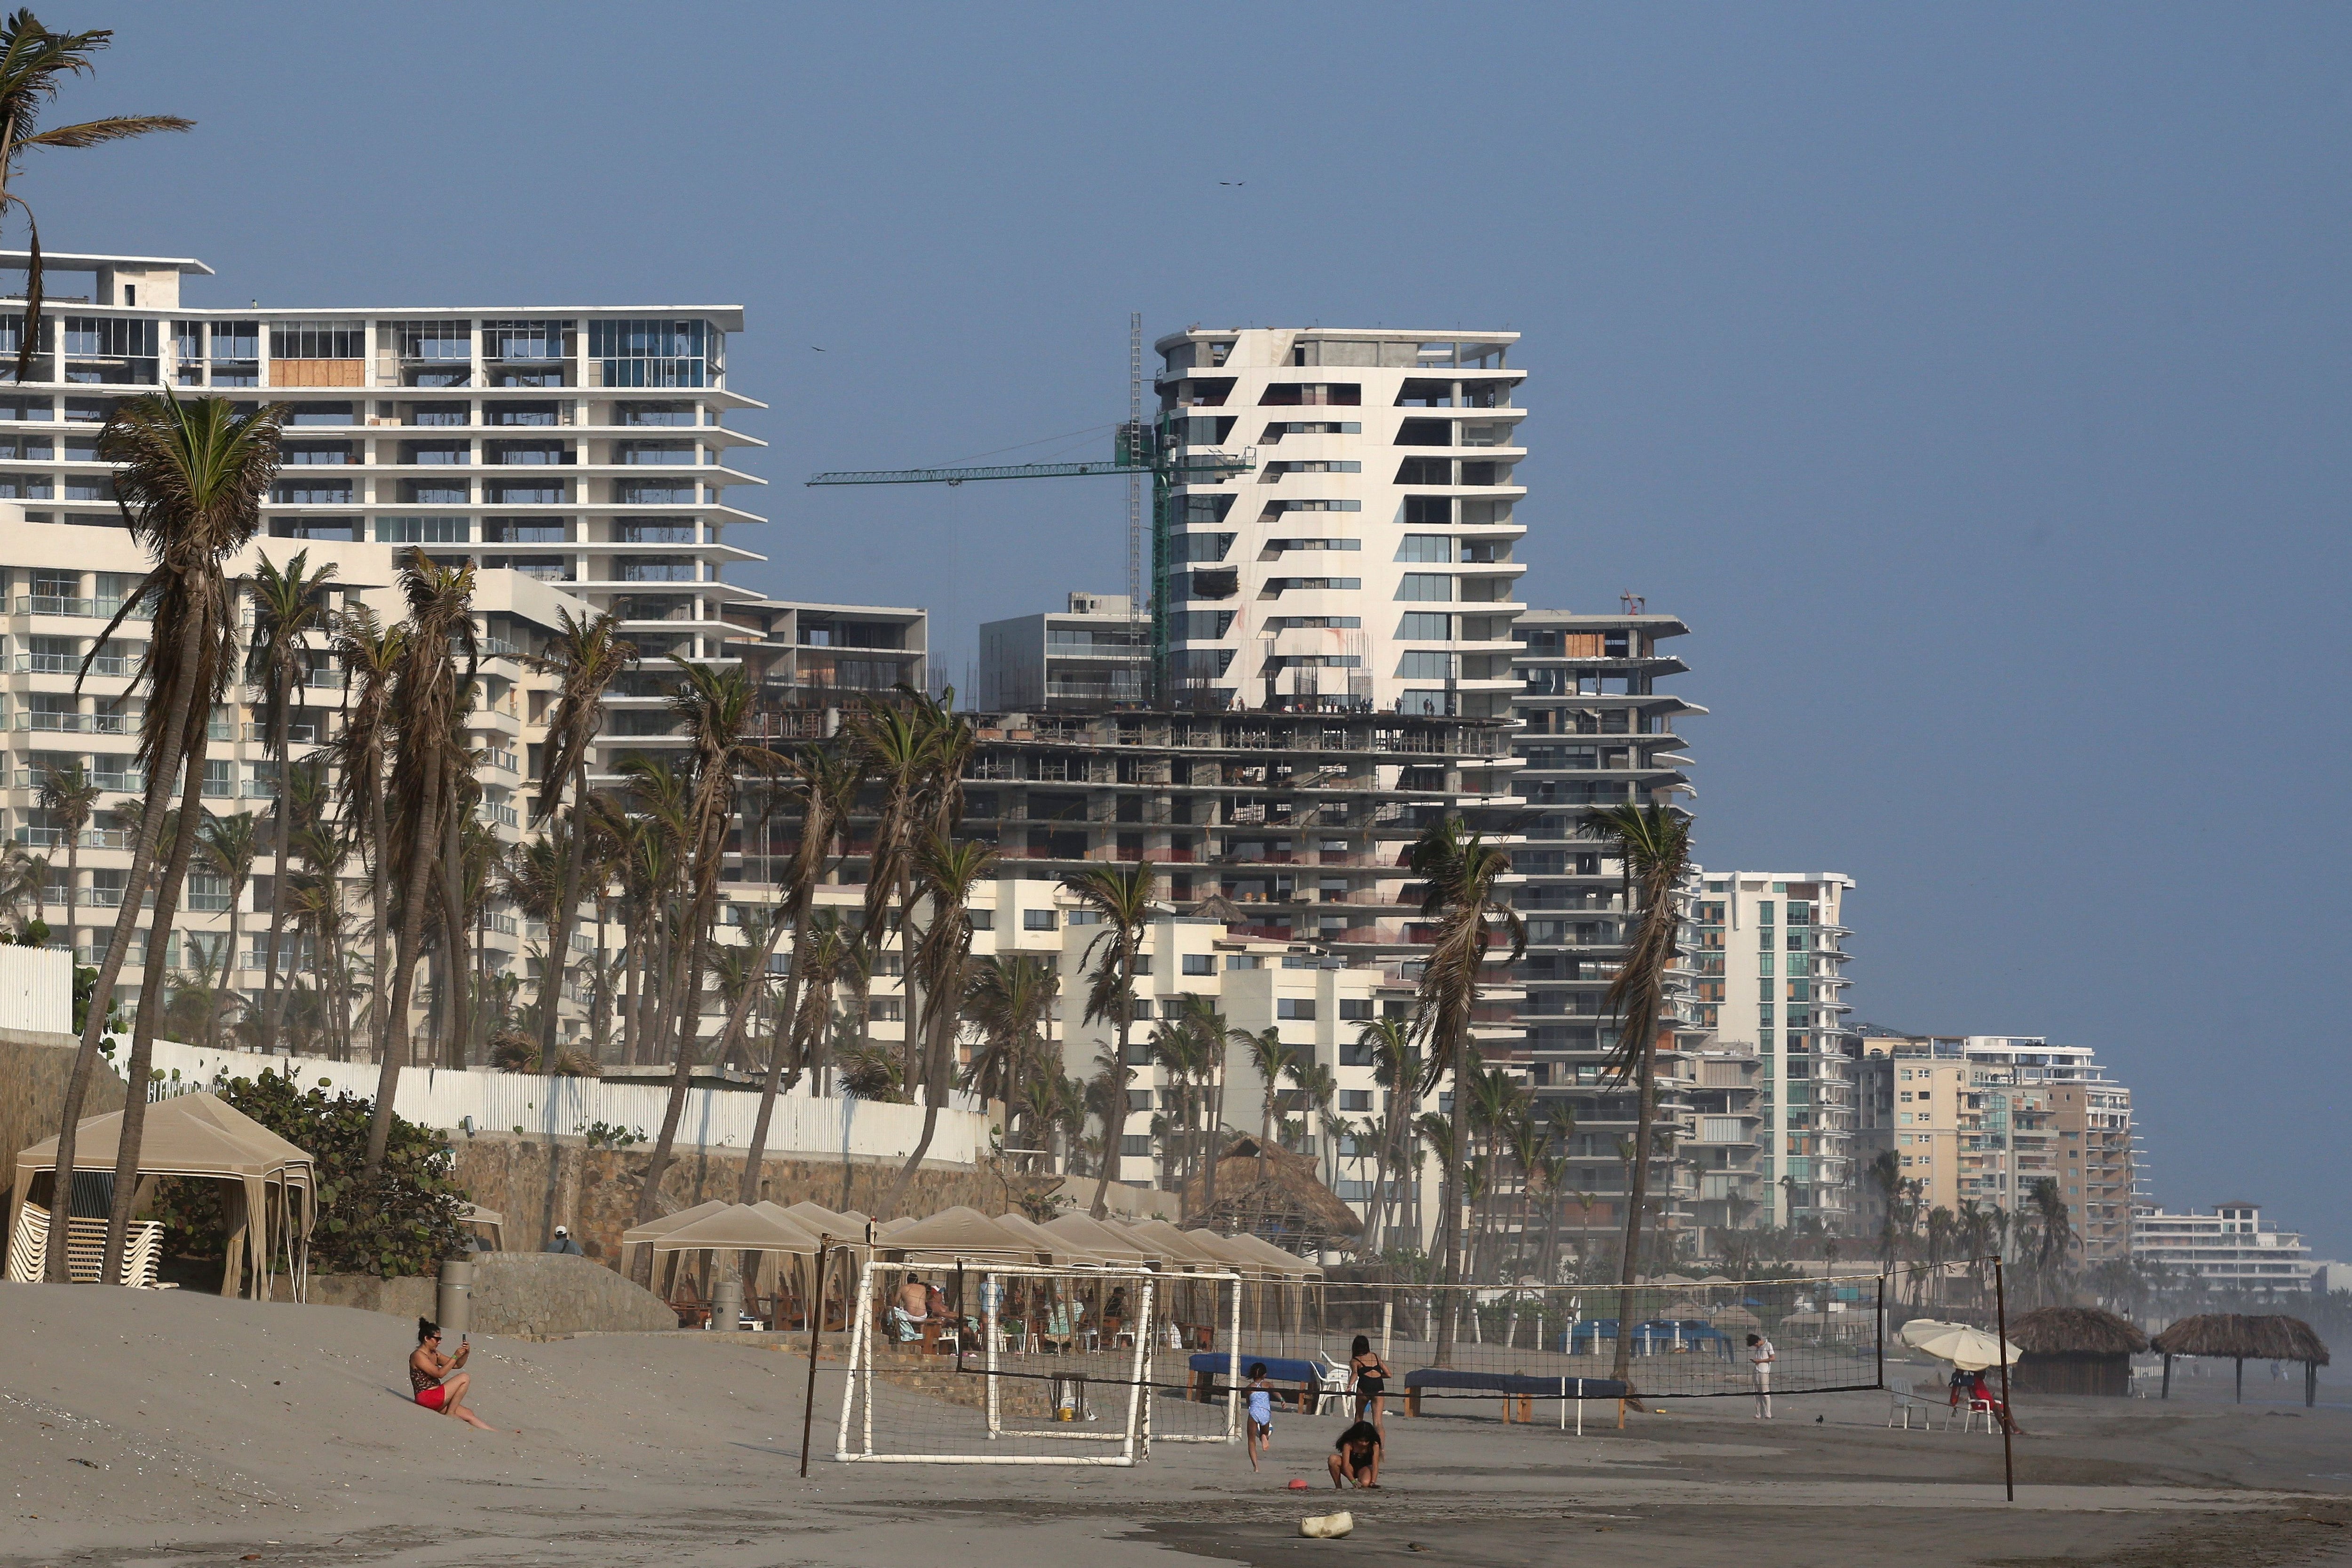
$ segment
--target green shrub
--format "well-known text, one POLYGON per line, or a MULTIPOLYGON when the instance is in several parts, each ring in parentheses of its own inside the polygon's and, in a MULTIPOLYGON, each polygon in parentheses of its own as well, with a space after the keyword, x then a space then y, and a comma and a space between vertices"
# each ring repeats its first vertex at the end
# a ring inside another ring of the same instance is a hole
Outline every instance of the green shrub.
MULTIPOLYGON (((314 1271, 395 1277, 436 1274, 442 1259, 463 1252, 467 1240, 457 1218, 468 1197, 453 1178, 454 1155, 439 1134, 394 1116, 383 1169, 372 1181, 362 1175, 373 1103, 343 1092, 330 1099, 322 1087, 303 1091, 291 1077, 265 1072, 256 1079, 232 1079, 213 1087, 225 1102, 312 1155, 319 1183, 319 1218, 311 1239, 310 1267, 314 1271)), ((167 1246, 181 1255, 211 1255, 226 1248, 221 1182, 175 1178, 160 1184, 154 1215, 165 1224, 167 1246)))

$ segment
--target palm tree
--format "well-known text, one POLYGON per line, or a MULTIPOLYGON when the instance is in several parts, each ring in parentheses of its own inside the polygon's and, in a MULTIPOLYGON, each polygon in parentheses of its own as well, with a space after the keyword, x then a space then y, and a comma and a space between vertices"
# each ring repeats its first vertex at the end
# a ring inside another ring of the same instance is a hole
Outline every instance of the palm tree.
POLYGON ((1313 1059, 1311 1048, 1294 1056, 1285 1071, 1295 1086, 1302 1092, 1303 1110, 1314 1113, 1328 1187, 1337 1181, 1336 1155, 1331 1143, 1330 1122, 1336 1109, 1337 1079, 1328 1066, 1313 1059))
POLYGON ((47 856, 34 854, 12 843, 0 851, 0 911, 17 922, 20 938, 29 934, 28 925, 21 919, 23 907, 28 901, 34 907, 36 919, 46 931, 46 900, 48 883, 49 861, 47 856))
MULTIPOLYGON (((1045 1057, 1044 1035, 1059 987, 1058 967, 1036 956, 1016 954, 986 956, 972 963, 963 1009, 982 1031, 982 1041, 965 1073, 963 1087, 985 1099, 1002 1100, 1007 1107, 1008 1143, 1013 1133, 1013 1118, 1023 1109, 1024 1083, 1045 1057)), ((1034 1115, 1027 1131, 1033 1139, 1042 1134, 1034 1115)))
POLYGON ((1213 998, 1187 992, 1177 998, 1177 1019, 1192 1038, 1206 1091, 1204 1144, 1199 1158, 1203 1174, 1202 1212, 1213 1211, 1215 1206, 1218 1166, 1223 1153, 1223 1105, 1227 1061, 1228 1026, 1213 998))
POLYGON ((103 791, 79 762, 44 770, 38 792, 38 801, 50 817, 52 827, 63 835, 68 862, 65 904, 66 946, 69 952, 79 954, 76 915, 79 857, 81 835, 90 821, 103 791))
MULTIPOLYGON (((920 824, 926 814, 922 794, 929 760, 926 731, 919 719, 898 706, 874 702, 851 720, 851 731, 867 770, 882 788, 868 861, 862 939, 870 954, 877 954, 889 928, 888 917, 894 900, 898 918, 903 985, 914 1003, 913 866, 920 824)), ((917 1036, 909 1006, 909 1026, 904 1034, 902 1075, 910 1082, 914 1076, 917 1036)))
MULTIPOLYGON (((793 947, 761 1103, 745 1166, 740 1202, 754 1202, 776 1096, 782 1089, 788 1055, 796 1078, 807 1060, 797 1027, 809 921, 814 890, 832 865, 834 846, 863 783, 862 768, 852 749, 807 747, 785 760, 786 789, 800 807, 800 836, 787 862, 780 902, 757 967, 764 976, 779 935, 788 927, 793 933, 793 947)), ((721 1050, 741 1026, 740 1004, 722 1034, 721 1050)))
MULTIPOLYGON (((1499 935, 1507 938, 1509 965, 1524 955, 1527 931, 1517 913, 1496 897, 1496 884, 1510 869, 1508 854, 1465 827, 1458 817, 1447 816, 1432 822, 1411 850, 1409 865, 1423 887, 1423 914, 1437 925, 1417 988, 1415 1031, 1428 1048, 1421 1094, 1427 1095, 1450 1072, 1454 1085, 1450 1142, 1454 1152, 1466 1152, 1469 1144, 1470 1083, 1481 1062, 1469 1031, 1490 952, 1499 935)), ((1444 1162, 1442 1280, 1449 1287, 1464 1280, 1461 1160, 1449 1156, 1444 1162)), ((1438 1365, 1450 1364, 1455 1320, 1449 1311, 1441 1321, 1434 1354, 1438 1365)))
MULTIPOLYGON (((152 608, 153 631, 139 674, 148 686, 136 756, 148 779, 139 831, 113 934, 92 989, 85 1029, 62 1109, 57 1182, 69 1191, 77 1126, 121 970, 146 897, 168 802, 184 775, 184 801, 156 894, 147 966, 126 1073, 132 1083, 144 1083, 169 956, 171 922, 176 912, 200 811, 208 709, 231 674, 234 603, 223 565, 256 531, 259 504, 276 473, 280 410, 273 405, 242 415, 224 399, 181 402, 168 392, 120 404, 99 436, 99 456, 116 465, 115 492, 129 531, 156 564, 97 642, 102 643, 134 607, 152 608)), ((145 1115, 145 1096, 134 1093, 127 1103, 118 1147, 116 1197, 110 1223, 101 1278, 118 1279, 145 1115)), ((46 1277, 66 1279, 65 1225, 53 1230, 46 1277)))
MULTIPOLYGON (((1678 959, 1681 913, 1676 894, 1690 867, 1688 819, 1654 802, 1645 809, 1627 804, 1599 813, 1598 821, 1612 837, 1629 896, 1637 901, 1641 917, 1624 962, 1604 995, 1605 1005, 1619 1022, 1618 1046, 1609 1066, 1616 1085, 1634 1082, 1638 1088, 1635 1157, 1631 1170, 1620 1282, 1629 1286, 1638 1281, 1642 1253, 1642 1230, 1655 1119, 1655 1059, 1658 1031, 1667 1016, 1667 980, 1678 959)), ((1613 1375, 1622 1381, 1629 1375, 1632 1339, 1620 1335, 1613 1375)))
POLYGON ((236 995, 230 977, 237 965, 240 936, 239 909, 245 886, 250 879, 257 848, 257 824, 251 813, 238 812, 222 816, 208 816, 198 831, 198 858, 207 873, 228 884, 228 926, 226 950, 221 967, 222 982, 218 989, 217 1005, 205 1017, 202 1043, 207 1051, 216 1043, 220 1011, 236 995))
POLYGON ((410 1002, 422 954, 431 876, 444 852, 446 816, 457 808, 462 705, 477 676, 480 643, 470 611, 476 571, 471 562, 446 569, 415 549, 398 572, 408 615, 393 681, 391 706, 401 725, 388 784, 391 831, 381 859, 399 891, 397 946, 385 1007, 389 1018, 362 1175, 372 1180, 382 1167, 400 1071, 410 1049, 410 1002), (461 673, 456 654, 461 647, 466 660, 461 673))
POLYGON ((276 997, 286 910, 294 807, 290 761, 290 735, 293 712, 307 690, 311 634, 327 620, 322 590, 338 573, 333 563, 325 563, 314 573, 307 571, 308 551, 296 552, 282 573, 265 553, 258 559, 253 589, 255 622, 248 659, 248 676, 257 676, 265 695, 262 707, 268 753, 278 764, 270 927, 267 947, 262 1010, 264 1045, 275 1046, 280 1005, 276 997))
POLYGON ((28 204, 8 188, 28 147, 74 149, 89 147, 163 131, 186 131, 195 122, 176 116, 112 116, 42 131, 37 129, 39 118, 68 76, 94 73, 93 55, 111 43, 110 28, 65 35, 47 30, 28 9, 19 9, 0 24, 0 215, 11 205, 24 210, 30 233, 24 319, 15 380, 20 384, 30 381, 39 334, 43 276, 37 225, 28 204))
MULTIPOLYGON (((554 815, 569 783, 575 821, 588 796, 586 775, 591 747, 601 729, 603 698, 611 683, 635 664, 639 656, 635 644, 618 635, 618 614, 610 612, 576 619, 568 609, 558 608, 559 625, 544 653, 528 661, 534 669, 558 676, 558 691, 548 716, 546 763, 533 810, 542 821, 554 815)), ((549 952, 553 956, 540 981, 541 1057, 551 1060, 556 1053, 561 995, 587 843, 586 836, 575 832, 564 861, 549 925, 549 952)))
POLYGON ((384 629, 375 612, 361 602, 348 604, 333 623, 331 647, 344 674, 342 724, 333 744, 341 819, 360 845, 370 882, 372 904, 371 1008, 374 1050, 380 1061, 389 1051, 389 1010, 386 1005, 391 926, 388 816, 383 786, 394 739, 393 698, 396 674, 406 655, 406 629, 384 629))
POLYGON ((636 1223, 651 1219, 687 1099, 698 1049, 706 951, 716 919, 718 888, 736 785, 745 774, 773 775, 786 768, 786 758, 748 735, 757 692, 742 665, 716 666, 672 657, 684 681, 670 705, 688 741, 692 786, 684 835, 686 885, 682 925, 670 962, 674 985, 670 1010, 676 1015, 674 1069, 664 1118, 638 1197, 636 1223))
POLYGON ((957 1027, 967 986, 972 929, 968 908, 976 885, 993 872, 997 859, 993 848, 971 841, 952 841, 935 831, 923 846, 916 862, 917 880, 931 915, 915 956, 923 1004, 920 1023, 923 1049, 920 1082, 924 1102, 923 1127, 890 1196, 889 1207, 899 1210, 935 1135, 939 1112, 948 1099, 954 1080, 957 1027))
POLYGON ((1359 1031, 1357 1044, 1371 1057, 1375 1084, 1386 1094, 1386 1125, 1380 1141, 1375 1191, 1368 1244, 1376 1253, 1384 1245, 1390 1224, 1391 1181, 1403 1166, 1405 1143, 1410 1130, 1414 1093, 1422 1071, 1408 1021, 1395 1017, 1368 1020, 1359 1031))
POLYGON ((2056 1302, 2062 1295, 2069 1252, 2075 1240, 2070 1218, 2055 1177, 2038 1178, 2029 1190, 2037 1224, 2033 1263, 2040 1293, 2045 1305, 2056 1302))
POLYGON ((1261 1147, 1276 1143, 1276 1109, 1280 1081, 1295 1061, 1295 1049, 1281 1039, 1278 1026, 1271 1025, 1256 1033, 1237 1030, 1231 1030, 1230 1040, 1247 1052, 1250 1063, 1262 1081, 1261 1147))
POLYGON ((1094 865, 1064 882, 1065 890, 1100 918, 1103 927, 1088 944, 1082 963, 1087 967, 1088 992, 1083 1022, 1109 1021, 1116 1033, 1116 1056, 1107 1069, 1116 1092, 1103 1103, 1104 1155, 1089 1212, 1097 1221, 1108 1217, 1108 1192, 1119 1164, 1131 1073, 1129 1064, 1129 1036, 1134 1009, 1133 983, 1147 922, 1153 910, 1157 872, 1149 862, 1094 865))

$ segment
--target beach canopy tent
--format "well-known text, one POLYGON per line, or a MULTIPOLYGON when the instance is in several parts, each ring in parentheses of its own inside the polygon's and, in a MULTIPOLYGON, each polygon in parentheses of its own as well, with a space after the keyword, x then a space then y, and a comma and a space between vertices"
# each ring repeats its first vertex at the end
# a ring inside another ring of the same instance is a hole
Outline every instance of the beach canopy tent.
POLYGON ((959 1206, 892 1229, 877 1244, 879 1252, 890 1261, 923 1259, 949 1262, 958 1258, 997 1259, 1011 1262, 1038 1262, 1049 1249, 1034 1237, 1020 1235, 971 1207, 959 1206))
POLYGON ((2127 1397, 2130 1393, 2132 1356, 2147 1349, 2147 1336, 2126 1320, 2113 1313, 2092 1308, 2053 1306, 2032 1312, 2011 1325, 2011 1337, 2025 1353, 2012 1372, 2012 1386, 2023 1392, 2127 1397))
POLYGON ((2330 1350, 2307 1323, 2282 1313, 2255 1315, 2217 1313, 2198 1315, 2174 1322, 2149 1340, 2150 1347, 2164 1356, 2162 1397, 2168 1397, 2172 1362, 2176 1356, 2231 1358, 2236 1364, 2236 1394, 2242 1402, 2243 1364, 2248 1360, 2302 1363, 2305 1369, 2306 1407, 2315 1406, 2317 1368, 2330 1363, 2330 1350))
POLYGON ((655 1253, 709 1250, 773 1252, 813 1257, 821 1249, 819 1238, 780 1211, 766 1212, 757 1206, 729 1205, 651 1239, 655 1253))
POLYGON ((624 1231, 620 1239, 625 1251, 629 1247, 651 1242, 675 1229, 731 1207, 725 1200, 712 1199, 656 1218, 624 1231))
POLYGON ((461 1226, 477 1228, 484 1234, 476 1239, 478 1250, 505 1250, 502 1214, 471 1203, 462 1205, 457 1220, 461 1226))
POLYGON ((1200 1239, 1203 1233, 1182 1230, 1162 1219, 1145 1219, 1126 1227, 1129 1236, 1166 1264, 1178 1269, 1225 1270, 1234 1267, 1223 1252, 1200 1239))
POLYGON ((1030 1241, 1038 1249, 1040 1255, 1055 1266, 1100 1266, 1120 1262, 1133 1267, 1133 1260, 1125 1256, 1122 1249, 1116 1256, 1112 1248, 1072 1234, 1050 1229, 1019 1214, 1009 1212, 992 1218, 995 1225, 1030 1241))
MULTIPOLYGON (((268 1299, 277 1260, 282 1257, 296 1301, 307 1300, 309 1243, 317 1219, 317 1176, 311 1155, 207 1092, 161 1100, 146 1107, 138 1166, 142 1202, 152 1179, 169 1177, 218 1180, 231 1185, 223 1205, 229 1238, 221 1293, 236 1295, 248 1281, 254 1299, 268 1299)), ((116 1112, 79 1123, 76 1172, 111 1170, 118 1158, 123 1113, 116 1112)), ((27 1199, 37 1176, 54 1176, 58 1139, 55 1135, 16 1155, 11 1236, 24 1232, 27 1199)))
POLYGON ((1116 1227, 1096 1221, 1083 1214, 1064 1214, 1040 1227, 1042 1230, 1091 1250, 1110 1263, 1132 1267, 1144 1266, 1153 1260, 1153 1255, 1137 1239, 1116 1227))
POLYGON ((1321 1270, 1316 1264, 1252 1234, 1238 1233, 1223 1239, 1238 1252, 1257 1258, 1266 1270, 1297 1279, 1321 1278, 1321 1270))
MULTIPOLYGON (((1939 1360, 1950 1362, 1960 1371, 1980 1371, 2001 1364, 2005 1342, 2009 1365, 2019 1365, 2023 1351, 2014 1341, 2003 1342, 1999 1336, 1971 1325, 1921 1318, 1904 1322, 1897 1336, 1904 1344, 1939 1360)), ((1824 1313, 1793 1313, 1783 1320, 1784 1326, 1803 1321, 1816 1325, 1824 1320, 1824 1313)), ((1840 1314, 1857 1317, 1862 1314, 1840 1314)))
POLYGON ((808 1200, 784 1207, 783 1211, 804 1228, 830 1238, 835 1244, 864 1248, 870 1222, 868 1217, 856 1211, 837 1211, 808 1200))

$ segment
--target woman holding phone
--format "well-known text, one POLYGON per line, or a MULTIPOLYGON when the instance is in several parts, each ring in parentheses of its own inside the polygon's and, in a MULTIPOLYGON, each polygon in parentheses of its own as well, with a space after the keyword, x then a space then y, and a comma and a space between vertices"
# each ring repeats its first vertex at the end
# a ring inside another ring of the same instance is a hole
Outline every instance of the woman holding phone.
POLYGON ((415 1398, 423 1406, 459 1419, 483 1431, 497 1431, 461 1403, 470 1383, 470 1375, 460 1370, 470 1354, 470 1344, 463 1344, 454 1358, 440 1354, 441 1333, 436 1323, 421 1318, 418 1322, 418 1344, 408 1364, 415 1398))

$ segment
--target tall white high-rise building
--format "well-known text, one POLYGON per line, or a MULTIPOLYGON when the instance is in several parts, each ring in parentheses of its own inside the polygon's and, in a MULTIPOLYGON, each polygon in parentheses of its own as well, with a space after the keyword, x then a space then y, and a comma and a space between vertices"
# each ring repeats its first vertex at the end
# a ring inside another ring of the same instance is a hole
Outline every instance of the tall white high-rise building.
POLYGON ((1177 707, 1265 706, 1496 716, 1510 713, 1517 577, 1519 423, 1517 389, 1525 373, 1505 363, 1516 332, 1194 328, 1158 340, 1160 403, 1168 438, 1181 454, 1246 455, 1247 468, 1234 477, 1176 486, 1155 541, 1152 574, 1155 635, 1165 639, 1167 700, 1177 707))
POLYGON ((1753 1047, 1759 1070, 1762 1153, 1755 1166, 1770 1224, 1786 1227, 1811 1220, 1832 1233, 1850 1232, 1854 1216, 1856 1105, 1849 1038, 1843 1029, 1845 952, 1843 901, 1854 883, 1840 873, 1706 873, 1695 903, 1699 1022, 1728 1048, 1753 1047))

